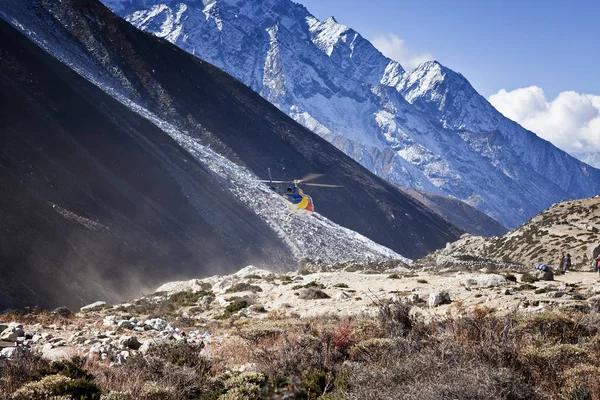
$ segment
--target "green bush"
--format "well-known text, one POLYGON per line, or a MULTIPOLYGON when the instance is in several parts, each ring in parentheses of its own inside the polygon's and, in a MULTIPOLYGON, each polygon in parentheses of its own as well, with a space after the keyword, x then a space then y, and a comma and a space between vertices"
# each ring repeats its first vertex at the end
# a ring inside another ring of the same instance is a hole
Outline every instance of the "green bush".
POLYGON ((509 273, 504 276, 506 280, 513 282, 517 282, 517 277, 514 275, 509 273))
POLYGON ((529 273, 524 273, 521 277, 521 282, 528 283, 533 283, 538 281, 539 280, 529 273))
POLYGON ((233 293, 246 291, 250 291, 255 293, 258 292, 262 292, 262 288, 261 287, 244 282, 241 282, 234 285, 227 289, 225 293, 233 293))
POLYGON ((225 319, 229 318, 236 312, 248 307, 249 303, 247 299, 239 297, 235 297, 228 300, 232 301, 226 306, 223 314, 217 317, 217 319, 225 319))
POLYGON ((213 296, 214 294, 213 292, 202 290, 198 292, 193 292, 189 289, 188 291, 180 292, 172 294, 169 298, 169 301, 176 303, 182 306, 186 306, 190 305, 195 304, 201 299, 206 296, 213 296))
POLYGON ((310 372, 305 374, 301 382, 302 392, 302 398, 305 399, 315 400, 321 397, 325 390, 327 385, 328 379, 328 374, 323 371, 318 371, 314 372, 310 372))
POLYGON ((338 288, 349 288, 349 286, 347 284, 343 283, 338 283, 334 285, 333 286, 333 287, 338 288))

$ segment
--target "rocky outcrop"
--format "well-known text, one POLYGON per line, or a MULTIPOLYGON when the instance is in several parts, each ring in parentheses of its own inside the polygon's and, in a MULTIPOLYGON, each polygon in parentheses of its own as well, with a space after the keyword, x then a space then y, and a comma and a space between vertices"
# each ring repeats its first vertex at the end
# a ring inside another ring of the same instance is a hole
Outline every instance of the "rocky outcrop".
POLYGON ((590 228, 600 225, 600 197, 596 197, 557 203, 533 218, 525 224, 501 237, 495 238, 485 238, 477 236, 465 235, 455 242, 448 244, 445 248, 435 252, 419 261, 418 264, 440 268, 467 268, 472 269, 487 268, 492 269, 496 268, 528 270, 540 263, 546 264, 556 269, 559 265, 559 258, 562 252, 570 254, 573 268, 587 270, 592 268, 593 255, 600 252, 600 233, 590 228))

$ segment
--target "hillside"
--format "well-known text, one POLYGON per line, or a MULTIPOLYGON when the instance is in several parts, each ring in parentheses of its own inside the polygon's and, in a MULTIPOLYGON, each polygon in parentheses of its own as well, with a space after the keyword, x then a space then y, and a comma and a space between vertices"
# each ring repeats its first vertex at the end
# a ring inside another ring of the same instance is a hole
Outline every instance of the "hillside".
POLYGON ((450 196, 462 200, 484 212, 508 228, 516 228, 547 207, 560 200, 590 197, 600 192, 600 171, 579 161, 505 117, 471 86, 466 77, 435 61, 424 63, 412 71, 406 71, 399 63, 384 56, 358 32, 330 17, 321 21, 303 6, 288 0, 103 0, 107 5, 137 27, 165 39, 231 74, 290 116, 349 155, 371 171, 391 182, 418 190, 450 196))
POLYGON ((31 7, 23 7, 19 1, 11 0, 2 4, 0 8, 12 23, 19 26, 56 56, 113 95, 122 99, 132 107, 146 109, 161 121, 170 124, 189 138, 264 179, 270 167, 277 179, 294 179, 313 172, 326 174, 328 181, 344 187, 336 190, 311 188, 317 211, 335 223, 364 235, 375 242, 409 258, 418 257, 456 238, 459 231, 415 201, 401 193, 391 185, 376 177, 331 145, 300 126, 247 87, 211 65, 188 54, 166 41, 140 31, 116 16, 96 1, 37 2, 31 7))
POLYGON ((15 195, 2 198, 2 229, 11 234, 3 235, 0 243, 3 250, 0 307, 35 305, 44 307, 62 304, 73 306, 98 297, 117 300, 131 287, 138 293, 160 281, 236 269, 250 262, 277 270, 295 269, 297 261, 307 258, 331 261, 383 259, 419 256, 456 238, 461 231, 369 172, 323 140, 296 124, 254 93, 219 70, 150 35, 142 33, 95 1, 55 2, 41 1, 25 5, 18 0, 0 3, 0 15, 23 33, 1 21, 3 36, 12 39, 2 42, 1 82, 4 100, 1 156, 2 184, 15 195), (257 181, 273 165, 285 170, 285 178, 297 178, 309 172, 325 172, 329 181, 345 186, 337 191, 311 190, 318 213, 309 218, 290 217, 282 200, 257 181))
POLYGON ((486 238, 468 235, 438 251, 424 258, 423 262, 449 266, 458 260, 474 260, 489 259, 499 261, 519 263, 530 267, 542 262, 557 268, 561 251, 568 253, 572 256, 572 261, 574 269, 590 270, 592 259, 600 253, 600 195, 592 198, 555 203, 548 209, 539 214, 522 226, 499 238, 486 238))
POLYGON ((460 200, 436 194, 420 191, 405 187, 401 187, 401 190, 414 198, 423 204, 466 232, 473 235, 489 237, 494 236, 503 236, 509 230, 487 215, 466 203, 460 200))
POLYGON ((224 271, 252 260, 264 265, 294 263, 294 258, 277 234, 257 216, 245 210, 243 204, 229 192, 223 190, 217 178, 160 129, 125 107, 48 55, 3 21, 0 21, 2 64, 0 68, 0 85, 2 89, 2 145, 0 149, 0 185, 10 196, 0 197, 0 226, 3 233, 0 238, 0 308, 30 306, 49 307, 62 304, 74 307, 99 296, 115 301, 132 289, 138 293, 170 277, 185 276, 202 271, 224 271))

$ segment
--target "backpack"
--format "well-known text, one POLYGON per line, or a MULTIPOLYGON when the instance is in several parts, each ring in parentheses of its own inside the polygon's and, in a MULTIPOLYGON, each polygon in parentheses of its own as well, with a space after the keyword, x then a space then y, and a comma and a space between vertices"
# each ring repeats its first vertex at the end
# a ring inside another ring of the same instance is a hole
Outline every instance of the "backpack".
POLYGON ((546 272, 547 271, 551 268, 550 267, 544 264, 540 264, 542 263, 538 264, 537 263, 536 269, 542 271, 546 272))

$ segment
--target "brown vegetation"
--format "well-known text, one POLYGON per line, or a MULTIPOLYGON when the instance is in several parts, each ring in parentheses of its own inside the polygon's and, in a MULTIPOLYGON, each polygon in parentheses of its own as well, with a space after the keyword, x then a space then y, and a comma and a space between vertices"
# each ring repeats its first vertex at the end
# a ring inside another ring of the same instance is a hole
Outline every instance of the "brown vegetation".
POLYGON ((262 321, 243 319, 216 329, 215 335, 229 334, 231 339, 209 345, 207 354, 198 346, 187 344, 157 345, 144 355, 134 353, 123 366, 109 366, 104 362, 78 359, 53 364, 35 353, 21 352, 11 360, 0 360, 0 399, 28 398, 27 393, 46 393, 74 398, 99 398, 101 392, 111 399, 356 399, 582 399, 600 400, 600 313, 543 312, 531 315, 514 313, 500 317, 484 307, 453 317, 424 318, 407 305, 395 302, 380 303, 377 320, 356 317, 342 318, 332 315, 309 319, 288 318, 284 314, 262 321))

